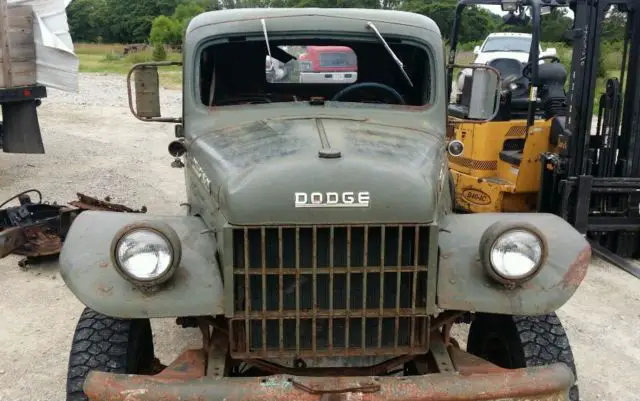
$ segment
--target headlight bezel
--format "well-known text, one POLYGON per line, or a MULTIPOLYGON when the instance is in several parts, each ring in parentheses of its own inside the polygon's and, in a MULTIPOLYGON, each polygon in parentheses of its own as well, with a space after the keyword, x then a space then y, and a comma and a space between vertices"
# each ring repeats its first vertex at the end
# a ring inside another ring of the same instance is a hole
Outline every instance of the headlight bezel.
POLYGON ((540 271, 546 262, 548 254, 548 246, 546 238, 536 226, 527 222, 509 221, 511 222, 496 222, 486 229, 481 238, 479 246, 479 253, 480 259, 485 271, 491 278, 500 283, 510 287, 522 284, 534 278, 540 271), (517 277, 507 277, 501 274, 494 266, 491 261, 491 256, 492 250, 497 241, 506 235, 515 231, 524 231, 536 237, 541 249, 540 259, 527 274, 517 277))
POLYGON ((182 255, 181 243, 179 237, 173 228, 165 223, 157 221, 142 221, 127 225, 118 231, 112 239, 110 250, 110 254, 113 266, 120 276, 142 289, 148 290, 156 288, 170 279, 175 273, 180 263, 182 255), (166 241, 171 252, 171 261, 168 268, 161 274, 152 278, 146 279, 139 278, 129 273, 125 267, 121 265, 117 255, 119 245, 124 237, 137 231, 146 231, 159 236, 166 241))

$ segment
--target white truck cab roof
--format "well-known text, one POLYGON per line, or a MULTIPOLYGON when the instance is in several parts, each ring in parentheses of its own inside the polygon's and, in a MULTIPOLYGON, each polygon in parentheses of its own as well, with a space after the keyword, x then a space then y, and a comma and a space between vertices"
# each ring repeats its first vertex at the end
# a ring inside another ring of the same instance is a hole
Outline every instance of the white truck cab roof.
POLYGON ((528 33, 510 32, 493 32, 495 33, 491 33, 486 37, 495 37, 493 36, 502 37, 527 37, 531 39, 532 35, 528 33))
MULTIPOLYGON (((496 58, 511 58, 516 59, 524 63, 528 61, 532 35, 527 33, 505 32, 492 33, 487 36, 482 44, 474 49, 475 58, 474 63, 480 63, 484 64, 496 58)), ((542 57, 542 49, 539 49, 542 57)))

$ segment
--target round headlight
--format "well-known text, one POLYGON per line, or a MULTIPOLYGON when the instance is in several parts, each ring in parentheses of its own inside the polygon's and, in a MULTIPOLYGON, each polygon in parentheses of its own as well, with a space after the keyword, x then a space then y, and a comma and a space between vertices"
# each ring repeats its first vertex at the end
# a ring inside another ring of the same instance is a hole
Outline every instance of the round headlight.
POLYGON ((136 284, 155 285, 161 284, 171 277, 180 261, 181 251, 179 239, 176 233, 167 225, 156 222, 130 225, 116 235, 112 245, 112 253, 117 270, 126 279, 136 284))
POLYGON ((481 241, 480 250, 482 261, 489 275, 498 281, 507 284, 514 284, 523 282, 533 277, 543 264, 546 257, 546 245, 540 232, 534 227, 528 224, 516 223, 496 223, 486 230, 481 241))
POLYGON ((447 148, 448 153, 452 156, 457 157, 462 155, 464 150, 464 145, 461 141, 457 140, 453 140, 448 143, 447 148))

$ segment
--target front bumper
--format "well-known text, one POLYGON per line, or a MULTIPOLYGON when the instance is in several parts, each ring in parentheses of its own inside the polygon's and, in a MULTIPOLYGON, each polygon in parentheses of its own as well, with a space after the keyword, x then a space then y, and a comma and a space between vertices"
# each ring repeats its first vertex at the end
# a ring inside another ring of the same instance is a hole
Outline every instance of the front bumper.
POLYGON ((568 399, 568 390, 575 380, 572 371, 564 364, 508 370, 498 367, 455 348, 448 349, 457 372, 404 377, 314 377, 283 375, 239 378, 217 378, 204 376, 205 356, 201 350, 187 350, 171 365, 155 376, 119 374, 94 371, 89 374, 84 385, 84 390, 90 401, 305 401, 499 401, 563 401, 568 399))

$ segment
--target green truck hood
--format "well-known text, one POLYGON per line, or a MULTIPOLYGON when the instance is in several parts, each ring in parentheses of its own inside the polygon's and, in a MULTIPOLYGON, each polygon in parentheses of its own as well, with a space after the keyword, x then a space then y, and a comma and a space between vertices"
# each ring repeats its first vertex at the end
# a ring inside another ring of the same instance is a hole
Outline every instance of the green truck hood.
POLYGON ((428 128, 417 130, 355 120, 332 118, 294 118, 296 119, 263 120, 215 131, 195 133, 196 138, 188 144, 187 165, 206 186, 228 221, 234 225, 273 224, 299 224, 431 222, 436 212, 436 192, 440 187, 444 149, 444 134, 428 128), (295 207, 296 193, 305 193, 309 202, 313 192, 323 194, 323 201, 328 198, 349 201, 351 192, 357 200, 359 192, 368 192, 369 205, 364 207, 346 207, 342 205, 327 207, 295 207), (323 158, 322 153, 334 154, 323 158))

